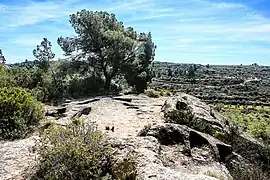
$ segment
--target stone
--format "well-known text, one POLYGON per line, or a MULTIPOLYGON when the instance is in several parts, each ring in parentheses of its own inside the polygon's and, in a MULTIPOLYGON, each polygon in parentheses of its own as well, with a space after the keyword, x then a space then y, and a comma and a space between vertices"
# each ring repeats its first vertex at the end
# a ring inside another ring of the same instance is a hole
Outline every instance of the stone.
POLYGON ((217 160, 219 160, 224 161, 226 157, 232 153, 232 148, 230 145, 226 144, 215 138, 207 134, 199 132, 184 125, 173 124, 171 123, 168 123, 164 124, 160 124, 154 125, 151 127, 146 127, 146 130, 144 130, 144 134, 141 135, 146 136, 152 136, 158 139, 160 143, 160 144, 165 145, 184 144, 186 148, 189 152, 192 148, 197 147, 201 147, 205 145, 209 146, 211 149, 217 160))
POLYGON ((81 109, 72 116, 72 118, 76 118, 74 117, 78 118, 82 116, 83 115, 89 115, 89 113, 90 113, 92 108, 90 107, 82 107, 81 109))

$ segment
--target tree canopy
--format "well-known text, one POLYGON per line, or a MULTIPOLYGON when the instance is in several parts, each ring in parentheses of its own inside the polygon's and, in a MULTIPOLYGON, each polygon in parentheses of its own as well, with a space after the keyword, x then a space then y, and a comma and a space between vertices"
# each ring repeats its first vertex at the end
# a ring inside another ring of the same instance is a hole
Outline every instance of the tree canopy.
POLYGON ((111 81, 116 75, 122 74, 128 77, 128 82, 135 86, 135 84, 130 76, 131 72, 138 78, 143 79, 148 82, 151 78, 144 78, 149 75, 149 66, 154 59, 156 45, 152 42, 151 33, 138 33, 131 27, 125 28, 123 22, 117 20, 116 16, 103 11, 91 11, 83 10, 71 15, 70 16, 70 22, 77 35, 73 37, 58 37, 58 43, 66 55, 72 55, 74 61, 86 61, 89 67, 93 68, 97 72, 98 72, 105 77, 105 88, 107 91, 110 87, 111 81), (142 78, 138 77, 143 76, 142 78))
POLYGON ((43 38, 43 40, 40 45, 37 45, 37 48, 33 50, 33 54, 36 59, 37 59, 38 63, 38 65, 42 70, 47 71, 49 68, 50 64, 49 60, 50 62, 55 56, 54 52, 53 54, 51 49, 52 45, 51 43, 47 38, 43 38))

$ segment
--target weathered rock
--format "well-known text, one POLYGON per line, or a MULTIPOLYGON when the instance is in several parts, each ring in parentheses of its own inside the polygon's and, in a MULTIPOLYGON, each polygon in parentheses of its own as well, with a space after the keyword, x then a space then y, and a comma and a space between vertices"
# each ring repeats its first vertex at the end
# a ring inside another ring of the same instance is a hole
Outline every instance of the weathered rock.
POLYGON ((232 147, 230 145, 226 144, 215 138, 207 134, 199 132, 194 130, 190 130, 189 139, 191 148, 196 147, 200 147, 204 145, 210 145, 210 146, 217 158, 223 161, 224 161, 227 156, 231 155, 232 151, 232 147))
POLYGON ((92 108, 90 107, 84 107, 82 108, 76 113, 71 117, 73 118, 77 117, 78 118, 82 116, 83 115, 89 115, 89 113, 90 113, 92 108))
POLYGON ((59 108, 58 107, 57 112, 59 115, 64 114, 67 110, 67 108, 65 107, 61 107, 63 108, 59 108))
MULTIPOLYGON (((166 115, 167 114, 175 110, 182 110, 189 109, 191 113, 192 111, 193 117, 193 124, 199 124, 196 130, 203 131, 206 133, 214 134, 217 131, 224 133, 229 131, 228 130, 226 126, 226 122, 227 120, 212 109, 207 105, 199 100, 199 99, 189 95, 182 93, 180 93, 176 95, 178 96, 173 97, 169 97, 165 102, 161 109, 161 112, 164 112, 165 117, 166 115)), ((192 127, 195 128, 197 127, 192 127)))
POLYGON ((116 100, 128 102, 132 102, 132 98, 124 97, 115 97, 112 99, 116 100))
POLYGON ((211 172, 215 174, 219 177, 223 179, 232 179, 228 171, 225 166, 215 161, 204 163, 199 163, 199 161, 193 161, 193 158, 185 155, 181 152, 182 147, 170 145, 170 146, 161 145, 158 140, 154 137, 150 136, 141 137, 122 139, 115 139, 110 142, 114 150, 114 157, 113 164, 117 167, 119 163, 123 162, 123 161, 128 154, 133 153, 136 158, 136 164, 137 178, 135 179, 141 180, 150 179, 161 180, 159 179, 168 180, 182 180, 191 179, 212 180, 217 179, 210 176, 206 173, 211 172))
POLYGON ((45 115, 47 116, 56 117, 60 116, 66 112, 67 110, 67 108, 65 107, 60 107, 58 108, 48 108, 47 111, 45 115))
POLYGON ((87 100, 80 102, 77 103, 77 105, 83 105, 87 104, 98 101, 101 99, 99 98, 95 98, 93 99, 87 100))
MULTIPOLYGON (((204 142, 206 143, 205 139, 211 144, 212 135, 213 135, 217 132, 222 136, 216 136, 224 142, 219 141, 218 143, 214 140, 216 148, 213 148, 214 151, 218 151, 221 159, 224 160, 227 155, 231 153, 232 150, 237 153, 243 157, 251 163, 255 163, 262 164, 263 169, 270 169, 270 150, 269 146, 261 144, 256 140, 254 140, 241 134, 235 134, 232 129, 232 125, 229 120, 222 116, 220 114, 198 99, 192 96, 182 93, 178 93, 176 97, 169 97, 165 102, 161 110, 165 115, 175 110, 179 110, 187 108, 192 112, 194 116, 192 120, 192 128, 199 130, 191 136, 197 136, 197 138, 191 138, 194 139, 201 139, 201 143, 204 142), (230 143, 230 146, 226 145, 230 143), (226 144, 222 143, 225 142, 226 144)), ((241 164, 241 162, 238 163, 241 164)))
POLYGON ((36 153, 31 150, 35 145, 36 141, 38 137, 34 136, 32 137, 20 140, 10 141, 0 141, 0 179, 3 180, 11 179, 15 179, 15 175, 17 179, 21 177, 20 175, 32 164, 36 162, 35 161, 36 153))
MULTIPOLYGON (((70 123, 72 117, 79 117, 84 115, 86 121, 95 121, 99 127, 108 137, 114 151, 114 156, 113 163, 116 167, 124 161, 126 156, 131 153, 136 153, 137 179, 141 180, 148 179, 164 180, 199 179, 232 179, 230 173, 226 167, 224 161, 233 165, 230 167, 237 167, 241 164, 245 164, 247 159, 254 160, 264 158, 267 160, 267 155, 262 155, 261 149, 262 145, 253 146, 254 142, 246 138, 235 138, 236 145, 229 146, 231 140, 225 143, 211 136, 211 133, 217 130, 222 133, 231 135, 226 120, 221 116, 200 100, 191 96, 184 94, 179 94, 175 97, 171 97, 149 98, 143 95, 128 95, 115 98, 107 97, 86 100, 81 102, 75 101, 66 103, 62 108, 66 108, 65 112, 56 120, 54 117, 50 116, 47 119, 55 120, 56 124, 61 125, 66 125, 70 123), (164 123, 163 113, 160 113, 160 105, 164 113, 174 110, 189 109, 194 115, 194 121, 210 127, 210 132, 192 128, 182 125, 168 123, 164 123), (236 149, 238 154, 231 151, 236 149), (136 137, 139 131, 139 137, 136 137)), ((0 147, 0 179, 13 178, 18 175, 28 166, 27 163, 35 157, 35 154, 27 154, 26 148, 32 143, 31 139, 27 139, 11 142, 1 142, 0 147)), ((57 110, 60 107, 49 107, 51 112, 58 114, 57 110)))
POLYGON ((225 160, 226 157, 232 153, 232 149, 230 145, 228 145, 213 137, 207 134, 203 133, 197 131, 187 127, 187 126, 175 124, 167 123, 165 124, 157 124, 147 128, 142 135, 145 136, 152 136, 158 139, 161 144, 163 145, 184 144, 186 148, 186 151, 190 151, 192 148, 197 147, 201 147, 205 145, 210 146, 211 149, 215 156, 218 160, 225 160))

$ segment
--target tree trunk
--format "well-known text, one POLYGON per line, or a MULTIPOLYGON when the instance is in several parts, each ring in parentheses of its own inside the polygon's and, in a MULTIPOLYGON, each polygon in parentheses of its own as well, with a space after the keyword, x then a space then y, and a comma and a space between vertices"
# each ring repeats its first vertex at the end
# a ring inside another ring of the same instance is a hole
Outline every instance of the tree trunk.
POLYGON ((107 76, 106 78, 105 76, 105 86, 104 87, 105 91, 110 91, 110 87, 112 78, 107 76))

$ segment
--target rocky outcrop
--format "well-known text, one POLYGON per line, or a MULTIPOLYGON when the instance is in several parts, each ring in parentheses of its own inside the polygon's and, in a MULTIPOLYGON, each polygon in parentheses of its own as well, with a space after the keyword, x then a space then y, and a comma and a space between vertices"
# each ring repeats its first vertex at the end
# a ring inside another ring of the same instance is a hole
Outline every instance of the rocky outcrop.
POLYGON ((232 153, 232 148, 230 145, 226 144, 215 138, 207 134, 199 132, 184 125, 180 125, 176 124, 167 123, 165 124, 161 124, 155 125, 142 131, 139 135, 144 136, 152 136, 158 139, 161 145, 168 145, 183 144, 185 147, 185 152, 189 154, 190 154, 192 148, 197 147, 201 148, 203 146, 208 146, 212 151, 217 160, 225 160, 226 157, 232 153))
POLYGON ((189 179, 204 180, 227 179, 232 179, 229 172, 223 164, 219 162, 212 159, 212 155, 209 149, 205 148, 203 149, 197 148, 193 148, 191 152, 191 156, 185 154, 185 146, 181 144, 169 145, 161 145, 158 139, 152 136, 147 136, 143 137, 139 137, 126 139, 119 139, 110 141, 114 150, 114 158, 113 163, 116 169, 120 163, 124 161, 131 151, 136 159, 137 180, 145 180, 149 179, 158 180, 184 180, 189 179))
MULTIPOLYGON (((242 165, 244 169, 248 163, 257 161, 266 162, 268 157, 266 147, 241 135, 235 134, 231 132, 229 121, 200 100, 192 96, 182 93, 172 97, 149 98, 143 95, 129 95, 114 97, 102 97, 80 101, 71 101, 56 107, 47 106, 47 119, 55 121, 56 125, 68 125, 73 117, 81 117, 87 121, 94 121, 105 134, 108 138, 108 143, 111 144, 113 152, 113 160, 112 162, 114 169, 119 170, 124 166, 128 166, 131 171, 135 168, 136 175, 138 180, 152 179, 161 180, 174 180, 199 179, 203 180, 226 179, 232 179, 232 170, 242 165), (192 122, 201 126, 190 126, 184 124, 166 123, 165 120, 169 112, 183 110, 192 113, 192 122), (129 165, 127 159, 130 155, 135 157, 129 165), (222 137, 216 136, 216 131, 222 137)), ((10 142, 0 142, 0 179, 14 178, 15 176, 19 175, 33 162, 36 154, 28 150, 35 145, 34 136, 27 139, 10 142)))
POLYGON ((206 139, 211 145, 211 141, 216 142, 216 139, 212 136, 215 136, 221 140, 216 146, 218 150, 221 159, 226 161, 231 166, 233 166, 232 170, 233 169, 240 165, 245 168, 245 165, 249 166, 250 164, 254 164, 260 166, 266 172, 270 172, 270 147, 258 142, 258 141, 238 132, 237 128, 228 120, 204 103, 197 98, 183 93, 179 93, 174 97, 170 97, 167 99, 162 107, 161 111, 164 112, 164 116, 174 111, 182 111, 187 109, 193 114, 192 123, 187 123, 194 129, 191 131, 194 137, 190 139, 201 139, 201 141, 206 143, 206 139), (232 155, 231 151, 234 151, 234 155, 232 155))
POLYGON ((182 110, 189 109, 189 111, 193 114, 193 118, 194 124, 199 124, 199 126, 193 128, 199 128, 196 130, 203 131, 208 131, 204 133, 209 133, 214 134, 216 131, 224 133, 228 132, 228 128, 226 125, 229 121, 223 117, 218 113, 197 98, 194 97, 183 93, 178 93, 175 97, 170 97, 167 99, 162 107, 161 112, 164 112, 165 117, 169 112, 171 112, 175 110, 182 110))
POLYGON ((91 107, 83 107, 79 110, 77 110, 79 111, 75 113, 72 117, 73 118, 79 118, 83 115, 89 115, 89 114, 91 111, 91 107))

